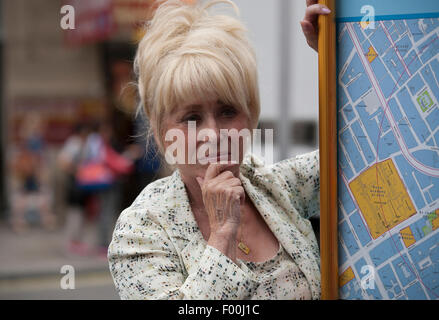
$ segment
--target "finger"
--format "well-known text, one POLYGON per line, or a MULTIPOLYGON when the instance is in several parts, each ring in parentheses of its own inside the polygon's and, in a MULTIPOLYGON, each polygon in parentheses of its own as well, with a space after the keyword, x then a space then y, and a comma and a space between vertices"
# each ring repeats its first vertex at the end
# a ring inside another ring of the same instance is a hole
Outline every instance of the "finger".
POLYGON ((233 199, 237 201, 239 200, 241 205, 243 205, 245 202, 245 192, 243 187, 241 186, 236 186, 238 187, 233 187, 232 189, 238 198, 233 199))
POLYGON ((316 30, 313 24, 308 21, 300 21, 300 22, 303 32, 305 35, 307 39, 316 37, 316 30))
POLYGON ((229 187, 242 186, 242 183, 240 179, 238 178, 231 178, 233 179, 228 179, 225 181, 224 182, 225 186, 229 187))
POLYGON ((227 195, 227 192, 231 190, 233 193, 233 188, 238 187, 242 187, 242 184, 240 180, 241 179, 235 178, 231 179, 228 179, 219 183, 215 183, 216 187, 220 190, 223 190, 227 195))
POLYGON ((314 26, 309 22, 305 21, 301 21, 300 23, 304 34, 306 38, 308 43, 313 49, 317 50, 317 48, 315 48, 315 44, 319 43, 318 42, 318 35, 314 26))
POLYGON ((305 10, 305 14, 304 21, 308 21, 312 23, 314 23, 317 21, 318 17, 320 14, 325 15, 329 14, 331 12, 329 8, 323 5, 317 4, 315 4, 310 6, 305 10))
POLYGON ((227 170, 226 170, 222 172, 217 176, 213 179, 216 183, 218 183, 229 180, 229 179, 233 179, 235 177, 233 173, 231 171, 227 170))
POLYGON ((229 164, 231 163, 225 164, 214 163, 210 164, 206 171, 204 179, 207 180, 205 179, 209 180, 214 178, 227 169, 237 165, 238 164, 229 164))

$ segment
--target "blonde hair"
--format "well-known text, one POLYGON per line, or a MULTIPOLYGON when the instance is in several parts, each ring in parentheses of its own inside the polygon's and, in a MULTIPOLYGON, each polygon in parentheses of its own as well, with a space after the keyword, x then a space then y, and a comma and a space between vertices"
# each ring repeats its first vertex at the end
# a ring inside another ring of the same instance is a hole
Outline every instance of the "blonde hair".
MULTIPOLYGON (((193 102, 194 98, 204 100, 215 97, 225 103, 235 106, 246 114, 252 128, 256 128, 260 112, 260 105, 256 58, 254 51, 247 38, 245 26, 238 19, 225 15, 210 15, 207 9, 217 3, 230 4, 239 16, 239 9, 231 0, 215 0, 204 3, 197 1, 193 3, 186 3, 180 0, 168 0, 159 5, 151 21, 145 25, 145 35, 139 44, 134 64, 140 98, 140 106, 145 112, 151 126, 156 128, 159 141, 162 141, 162 124, 164 116, 183 103, 193 102)), ((162 147, 158 148, 163 152, 162 147)))

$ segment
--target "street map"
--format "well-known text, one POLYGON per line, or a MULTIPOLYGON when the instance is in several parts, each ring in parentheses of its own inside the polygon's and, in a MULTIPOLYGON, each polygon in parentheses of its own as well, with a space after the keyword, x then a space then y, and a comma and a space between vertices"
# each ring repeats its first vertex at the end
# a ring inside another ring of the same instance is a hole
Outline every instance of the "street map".
POLYGON ((374 21, 374 29, 369 26, 370 22, 345 22, 337 24, 338 61, 337 65, 338 115, 338 175, 339 289, 340 299, 416 299, 439 300, 439 18, 420 18, 374 21))

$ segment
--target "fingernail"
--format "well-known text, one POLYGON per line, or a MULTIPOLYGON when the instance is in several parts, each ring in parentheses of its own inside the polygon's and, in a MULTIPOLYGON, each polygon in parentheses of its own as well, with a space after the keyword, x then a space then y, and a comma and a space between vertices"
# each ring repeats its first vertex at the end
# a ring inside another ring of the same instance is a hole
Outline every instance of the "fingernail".
POLYGON ((328 8, 322 8, 322 12, 326 14, 332 13, 330 12, 332 11, 328 8))

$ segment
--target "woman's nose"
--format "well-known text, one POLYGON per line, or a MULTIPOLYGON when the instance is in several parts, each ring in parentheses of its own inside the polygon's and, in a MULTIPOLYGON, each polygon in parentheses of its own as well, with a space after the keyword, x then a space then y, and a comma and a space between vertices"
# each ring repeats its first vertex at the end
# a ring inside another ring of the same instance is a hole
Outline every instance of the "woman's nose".
POLYGON ((219 138, 220 128, 218 121, 213 116, 209 116, 206 120, 202 129, 207 129, 211 131, 217 135, 219 138))

